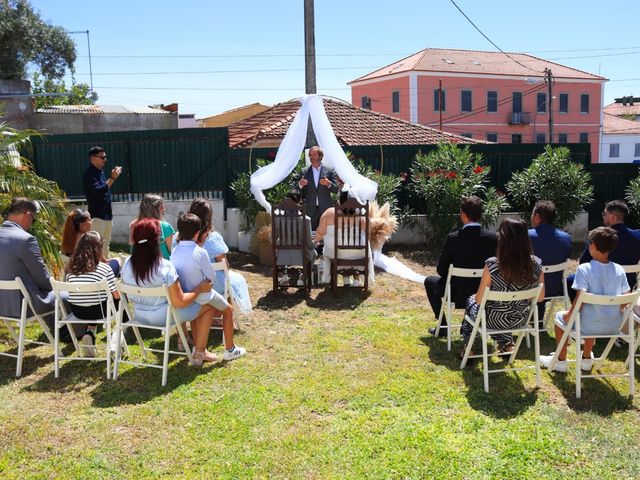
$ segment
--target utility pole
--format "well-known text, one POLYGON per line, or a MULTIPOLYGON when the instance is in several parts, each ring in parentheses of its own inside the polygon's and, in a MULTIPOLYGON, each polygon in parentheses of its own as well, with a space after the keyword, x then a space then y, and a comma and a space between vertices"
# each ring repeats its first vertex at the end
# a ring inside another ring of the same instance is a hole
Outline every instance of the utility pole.
POLYGON ((443 130, 442 119, 442 110, 443 112, 442 105, 443 96, 442 85, 442 81, 440 78, 439 82, 439 86, 438 95, 439 96, 438 100, 439 118, 439 128, 441 132, 443 130))
POLYGON ((89 34, 89 30, 85 30, 87 31, 71 31, 67 33, 72 34, 86 34, 87 39, 88 51, 89 66, 90 80, 90 87, 92 95, 94 92, 93 86, 92 65, 89 34))
POLYGON ((554 130, 553 125, 553 93, 552 89, 553 81, 551 69, 545 68, 545 80, 547 84, 548 88, 548 130, 549 138, 548 142, 549 144, 553 143, 553 134, 554 130))
MULTIPOLYGON (((316 72, 315 49, 314 2, 314 0, 304 0, 304 24, 305 46, 305 90, 306 94, 316 94, 316 72)), ((317 142, 313 130, 311 119, 309 119, 307 131, 307 135, 306 144, 307 148, 316 145, 317 142)))
POLYGON ((314 12, 314 0, 304 0, 304 23, 305 45, 305 74, 306 94, 316 94, 316 71, 315 48, 314 12))

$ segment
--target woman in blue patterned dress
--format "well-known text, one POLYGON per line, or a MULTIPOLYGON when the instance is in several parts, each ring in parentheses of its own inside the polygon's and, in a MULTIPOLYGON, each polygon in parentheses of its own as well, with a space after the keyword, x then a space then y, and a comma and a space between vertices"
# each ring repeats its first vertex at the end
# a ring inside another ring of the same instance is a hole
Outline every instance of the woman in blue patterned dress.
MULTIPOLYGON (((213 229, 213 214, 211 206, 207 200, 202 198, 193 200, 190 206, 188 213, 193 213, 201 219, 203 227, 203 232, 208 232, 206 239, 201 245, 207 252, 212 263, 221 261, 226 258, 229 249, 221 235, 213 229)), ((235 271, 229 270, 229 279, 236 312, 248 314, 252 311, 252 307, 247 282, 241 274, 235 271)), ((217 271, 213 289, 224 296, 225 289, 225 276, 224 271, 217 271)), ((177 234, 174 238, 174 242, 176 242, 177 234)))
MULTIPOLYGON (((528 235, 527 225, 523 220, 507 218, 502 221, 497 233, 498 240, 496 256, 486 260, 484 269, 478 292, 467 299, 466 313, 474 322, 478 314, 479 308, 485 288, 489 287, 492 291, 504 292, 525 290, 533 288, 544 281, 541 260, 533 255, 530 241, 528 235)), ((525 301, 505 303, 497 302, 487 302, 485 306, 486 312, 486 323, 488 329, 499 329, 519 328, 527 322, 530 301, 525 301)), ((513 351, 513 336, 509 333, 491 336, 497 342, 501 351, 506 352, 513 351)), ((464 319, 461 328, 465 347, 471 339, 473 329, 472 325, 464 319)), ((544 287, 538 297, 538 302, 544 300, 544 287)))

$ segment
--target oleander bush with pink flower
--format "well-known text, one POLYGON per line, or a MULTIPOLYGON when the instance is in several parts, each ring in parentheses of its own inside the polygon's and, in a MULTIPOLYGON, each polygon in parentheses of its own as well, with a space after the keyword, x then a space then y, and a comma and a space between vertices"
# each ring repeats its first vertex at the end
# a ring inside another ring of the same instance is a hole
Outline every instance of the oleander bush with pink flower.
POLYGON ((411 193, 425 204, 427 218, 431 227, 426 233, 428 242, 439 246, 447 235, 457 224, 460 200, 463 196, 475 195, 483 199, 485 209, 482 221, 485 226, 496 221, 500 213, 508 208, 509 204, 503 196, 498 194, 494 188, 488 187, 490 168, 483 163, 482 155, 472 153, 468 147, 442 143, 434 150, 426 154, 418 153, 412 165, 410 172, 409 187, 411 193))

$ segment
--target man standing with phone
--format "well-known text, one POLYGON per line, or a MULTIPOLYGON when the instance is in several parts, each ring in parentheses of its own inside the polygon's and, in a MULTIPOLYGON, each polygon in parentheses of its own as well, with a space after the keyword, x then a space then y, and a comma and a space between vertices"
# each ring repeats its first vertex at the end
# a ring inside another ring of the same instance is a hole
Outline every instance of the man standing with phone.
POLYGON ((325 211, 332 206, 331 193, 336 193, 338 189, 335 171, 322 165, 323 151, 319 146, 314 146, 309 151, 309 158, 312 165, 302 170, 302 175, 298 182, 298 186, 305 201, 305 212, 311 219, 312 230, 315 231, 318 226, 320 218, 325 211))
POLYGON ((113 216, 112 209, 112 203, 111 188, 122 172, 122 167, 118 166, 114 167, 111 172, 110 176, 107 180, 103 170, 106 164, 107 156, 104 148, 99 146, 94 146, 89 151, 89 160, 90 164, 84 173, 83 180, 83 187, 88 205, 88 209, 93 221, 93 230, 98 232, 104 240, 103 251, 104 258, 108 258, 111 237, 113 216))

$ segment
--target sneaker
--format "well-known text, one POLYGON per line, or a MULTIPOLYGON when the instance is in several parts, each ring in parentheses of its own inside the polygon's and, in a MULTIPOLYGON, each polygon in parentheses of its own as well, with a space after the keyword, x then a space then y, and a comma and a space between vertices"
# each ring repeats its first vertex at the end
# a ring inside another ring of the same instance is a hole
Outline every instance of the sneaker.
POLYGON ((360 281, 358 280, 354 280, 352 286, 355 287, 360 287, 360 281))
MULTIPOLYGON (((553 357, 553 353, 549 355, 540 355, 540 362, 542 367, 549 369, 550 364, 553 357)), ((558 360, 555 364, 553 370, 559 372, 567 372, 568 368, 567 361, 562 361, 558 360)))
POLYGON ((95 334, 91 331, 87 331, 82 337, 80 343, 80 352, 83 357, 93 358, 96 356, 95 343, 95 334))
POLYGON ((246 350, 245 348, 234 345, 233 349, 230 351, 226 349, 224 351, 223 357, 224 361, 231 361, 236 359, 246 354, 246 350))
POLYGON ((297 281, 297 285, 298 287, 302 287, 304 286, 304 282, 302 278, 299 278, 297 281))
POLYGON ((614 345, 618 348, 627 348, 628 344, 629 343, 620 338, 616 338, 614 345))
POLYGON ((344 287, 348 287, 352 286, 352 281, 351 277, 344 277, 343 280, 343 285, 344 287))
POLYGON ((590 358, 587 358, 589 359, 583 357, 581 361, 581 367, 582 371, 589 371, 592 369, 593 365, 594 357, 593 352, 590 353, 590 358))

